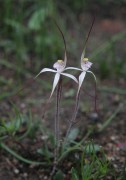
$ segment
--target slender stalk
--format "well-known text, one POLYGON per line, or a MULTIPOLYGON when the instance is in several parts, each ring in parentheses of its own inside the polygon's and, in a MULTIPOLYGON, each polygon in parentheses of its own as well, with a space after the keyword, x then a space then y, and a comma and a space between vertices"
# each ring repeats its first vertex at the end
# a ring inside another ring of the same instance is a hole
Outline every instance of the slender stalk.
POLYGON ((56 109, 55 122, 55 138, 56 146, 59 146, 60 134, 60 130, 59 132, 60 127, 59 116, 60 111, 59 110, 61 97, 62 85, 62 78, 60 78, 57 89, 56 105, 56 109))
MULTIPOLYGON (((66 135, 65 142, 64 144, 66 144, 67 138, 73 125, 77 123, 76 118, 78 110, 79 105, 80 93, 80 91, 76 98, 76 100, 75 109, 73 114, 72 119, 70 122, 66 135)), ((95 20, 95 16, 93 16, 93 20, 92 21, 91 26, 87 35, 86 38, 84 45, 84 48, 82 54, 81 59, 84 59, 85 55, 85 52, 88 40, 90 36, 90 34, 92 30, 95 20)), ((96 84, 95 86, 95 110, 96 108, 96 84)))
POLYGON ((65 139, 64 146, 66 145, 68 136, 71 130, 71 129, 74 125, 75 124, 77 123, 76 118, 79 106, 80 92, 79 93, 77 97, 76 95, 76 102, 74 112, 72 118, 69 122, 69 127, 68 127, 65 139))
POLYGON ((59 110, 61 97, 62 87, 62 79, 60 76, 60 79, 58 83, 56 98, 56 107, 55 122, 55 128, 54 126, 55 130, 54 132, 55 136, 55 145, 54 156, 54 160, 53 167, 52 171, 50 175, 50 178, 53 177, 54 174, 56 170, 58 163, 58 156, 60 145, 60 126, 59 115, 60 111, 59 110))
MULTIPOLYGON (((76 97, 76 102, 74 112, 72 118, 71 122, 70 120, 69 123, 69 127, 68 127, 65 139, 64 145, 66 145, 68 136, 72 128, 78 121, 76 121, 76 119, 78 111, 79 105, 80 96, 81 88, 79 92, 79 93, 76 97)), ((97 86, 96 81, 94 87, 95 85, 94 89, 95 87, 95 93, 94 97, 93 97, 91 96, 93 98, 94 98, 94 108, 95 112, 99 113, 98 112, 97 107, 97 88, 96 90, 97 86)), ((88 95, 90 96, 89 94, 88 95)))
POLYGON ((95 80, 95 95, 94 96, 95 100, 94 104, 95 102, 94 106, 94 109, 96 113, 98 113, 97 102, 97 84, 95 80))

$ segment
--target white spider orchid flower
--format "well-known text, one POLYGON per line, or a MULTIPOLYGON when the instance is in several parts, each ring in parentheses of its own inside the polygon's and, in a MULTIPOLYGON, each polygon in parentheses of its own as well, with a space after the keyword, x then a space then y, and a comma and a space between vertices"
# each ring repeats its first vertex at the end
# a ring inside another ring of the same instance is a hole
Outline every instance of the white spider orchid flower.
POLYGON ((84 58, 83 56, 83 52, 81 58, 81 69, 73 67, 71 67, 73 68, 69 67, 64 70, 72 69, 82 71, 80 75, 79 76, 79 84, 77 93, 77 97, 80 91, 80 87, 81 88, 83 82, 87 72, 92 74, 96 82, 96 77, 92 71, 89 71, 89 70, 91 67, 93 63, 88 60, 88 58, 84 58))
POLYGON ((82 67, 81 71, 82 71, 79 77, 79 85, 77 95, 79 92, 81 87, 87 72, 92 74, 96 82, 96 77, 92 71, 89 71, 89 70, 91 67, 93 63, 88 60, 88 58, 84 58, 82 59, 81 60, 81 69, 82 67))
POLYGON ((77 94, 78 97, 80 90, 81 87, 87 72, 92 74, 95 80, 96 83, 96 77, 92 71, 89 71, 89 70, 91 67, 93 63, 88 60, 88 58, 85 58, 85 53, 86 47, 90 34, 93 27, 94 21, 95 21, 95 17, 94 17, 89 31, 86 39, 83 51, 81 57, 81 69, 77 69, 79 68, 76 69, 82 71, 79 77, 79 84, 77 94))
MULTIPOLYGON (((64 61, 62 60, 58 60, 56 63, 55 62, 53 66, 54 69, 47 68, 42 69, 40 72, 35 78, 37 77, 42 73, 47 72, 51 72, 56 73, 54 79, 52 91, 50 97, 51 98, 58 83, 60 79, 61 75, 68 77, 72 79, 77 83, 78 83, 78 81, 73 75, 66 73, 63 72, 66 70, 65 66, 66 68, 66 63, 67 59, 65 55, 65 60, 64 61), (57 70, 53 70, 55 69, 56 69, 57 70)), ((71 69, 73 68, 71 67, 70 67, 71 69)))

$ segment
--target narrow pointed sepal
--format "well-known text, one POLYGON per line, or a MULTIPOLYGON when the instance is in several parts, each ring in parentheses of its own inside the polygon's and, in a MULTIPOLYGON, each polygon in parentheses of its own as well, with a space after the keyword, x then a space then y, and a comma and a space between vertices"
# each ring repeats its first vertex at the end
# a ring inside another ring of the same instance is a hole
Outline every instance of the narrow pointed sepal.
POLYGON ((56 73, 56 71, 52 69, 48 68, 45 68, 41 70, 35 77, 36 79, 41 73, 48 72, 52 72, 56 73))
POLYGON ((49 100, 51 98, 58 83, 60 78, 60 73, 56 73, 55 77, 54 78, 53 86, 51 94, 49 100))
POLYGON ((80 74, 79 79, 79 84, 77 93, 77 97, 80 91, 80 87, 81 88, 83 82, 86 75, 86 71, 84 71, 80 74))
POLYGON ((66 73, 60 73, 63 75, 72 79, 77 83, 78 83, 77 77, 76 79, 73 75, 66 73))
POLYGON ((82 71, 82 69, 74 67, 68 67, 64 69, 64 71, 67 70, 77 70, 82 71))
POLYGON ((85 57, 85 53, 86 47, 84 47, 81 57, 81 63, 85 57))
POLYGON ((97 82, 97 80, 95 74, 91 71, 87 71, 87 72, 92 74, 96 82, 97 82))

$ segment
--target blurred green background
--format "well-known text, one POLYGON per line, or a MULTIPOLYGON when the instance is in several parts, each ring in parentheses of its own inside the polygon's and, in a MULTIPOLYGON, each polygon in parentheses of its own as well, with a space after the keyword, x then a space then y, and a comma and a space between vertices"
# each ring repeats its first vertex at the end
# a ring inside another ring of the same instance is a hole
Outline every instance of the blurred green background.
POLYGON ((123 78, 126 74, 125 67, 126 69, 126 58, 125 45, 126 33, 125 29, 126 25, 125 20, 126 1, 124 0, 83 0, 65 0, 61 2, 52 0, 1 0, 0 3, 0 68, 1 72, 0 81, 0 85, 6 84, 7 85, 12 83, 13 85, 20 81, 23 76, 28 78, 33 77, 45 66, 52 67, 53 63, 59 58, 63 57, 64 49, 63 41, 61 36, 51 18, 55 18, 63 32, 67 42, 67 47, 70 59, 69 62, 74 66, 79 66, 81 52, 82 52, 84 41, 92 20, 92 15, 95 14, 96 19, 87 48, 87 54, 94 63, 93 71, 98 74, 99 79, 112 78, 112 79, 123 78), (15 80, 11 78, 14 76, 15 80))

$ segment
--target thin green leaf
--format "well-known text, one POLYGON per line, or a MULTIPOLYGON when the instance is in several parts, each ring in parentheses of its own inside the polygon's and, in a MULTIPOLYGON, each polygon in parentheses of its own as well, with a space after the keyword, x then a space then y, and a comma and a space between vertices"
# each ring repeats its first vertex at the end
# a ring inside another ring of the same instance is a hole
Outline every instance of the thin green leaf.
POLYGON ((60 170, 59 170, 54 177, 54 179, 52 180, 63 180, 63 172, 60 170))
POLYGON ((112 121, 121 110, 122 108, 119 106, 113 114, 112 112, 112 115, 106 120, 98 131, 100 132, 104 130, 112 121))
POLYGON ((74 167, 72 167, 71 172, 72 176, 72 180, 79 180, 79 178, 77 174, 77 172, 74 167))
POLYGON ((102 147, 96 144, 88 144, 87 146, 86 144, 85 153, 95 153, 100 151, 102 147))
POLYGON ((2 148, 12 155, 19 160, 23 162, 28 164, 41 165, 48 165, 49 163, 44 162, 34 161, 27 159, 21 156, 7 146, 3 143, 0 143, 0 147, 2 148))
POLYGON ((34 30, 39 30, 42 28, 41 24, 42 26, 42 22, 43 24, 45 20, 48 15, 48 13, 47 8, 42 8, 34 12, 29 21, 28 24, 29 29, 34 30))
POLYGON ((67 138, 68 143, 69 142, 74 141, 77 137, 79 133, 79 129, 77 128, 73 128, 70 132, 67 138))

